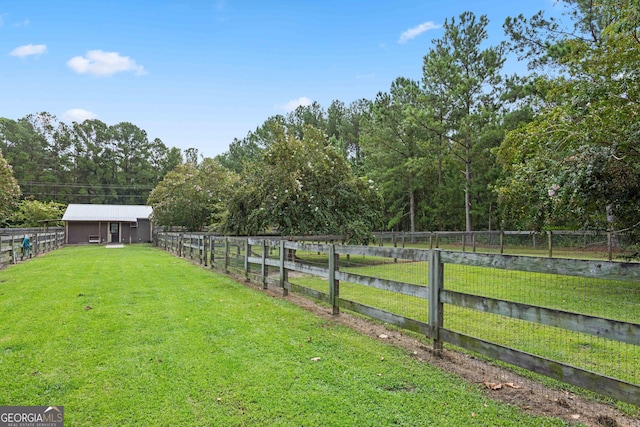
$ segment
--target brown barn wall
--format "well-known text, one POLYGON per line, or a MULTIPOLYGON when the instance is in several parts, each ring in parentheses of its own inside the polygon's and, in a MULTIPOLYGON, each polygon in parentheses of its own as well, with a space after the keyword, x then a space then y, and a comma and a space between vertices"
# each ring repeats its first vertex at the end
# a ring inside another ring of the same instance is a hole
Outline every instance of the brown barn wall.
POLYGON ((107 227, 103 222, 100 226, 98 222, 68 222, 68 244, 72 244, 89 243, 89 236, 100 235, 101 241, 106 241, 107 227))
MULTIPOLYGON (((84 244, 89 243, 89 236, 99 235, 102 244, 110 241, 109 230, 110 221, 94 222, 85 221, 83 222, 68 222, 67 226, 68 234, 68 244, 84 244)), ((137 227, 131 227, 130 222, 120 222, 120 242, 125 243, 147 243, 151 241, 151 225, 149 220, 140 219, 137 227)))
POLYGON ((138 219, 138 227, 132 229, 132 243, 146 243, 151 242, 151 222, 147 219, 138 219))

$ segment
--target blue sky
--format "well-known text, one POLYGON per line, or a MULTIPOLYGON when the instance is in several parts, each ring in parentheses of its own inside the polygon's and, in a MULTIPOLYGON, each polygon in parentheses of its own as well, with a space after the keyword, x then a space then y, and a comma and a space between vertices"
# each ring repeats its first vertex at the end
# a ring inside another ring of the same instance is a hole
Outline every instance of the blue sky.
MULTIPOLYGON (((442 22, 467 10, 490 17, 490 41, 496 43, 503 39, 502 23, 506 17, 522 13, 528 17, 542 9, 554 13, 554 0, 452 0, 448 1, 418 0, 287 0, 165 1, 22 0, 0 2, 0 117, 16 119, 45 110, 68 122, 93 116, 110 125, 127 120, 146 130, 150 138, 160 138, 166 145, 181 148, 196 147, 206 158, 225 152, 233 138, 242 138, 274 114, 285 114, 299 104, 317 101, 326 109, 335 98, 347 104, 359 98, 373 99, 379 91, 387 91, 395 77, 421 78, 423 57, 431 47, 431 40, 442 36, 442 22)), ((511 61, 508 71, 525 71, 525 65, 511 61)))

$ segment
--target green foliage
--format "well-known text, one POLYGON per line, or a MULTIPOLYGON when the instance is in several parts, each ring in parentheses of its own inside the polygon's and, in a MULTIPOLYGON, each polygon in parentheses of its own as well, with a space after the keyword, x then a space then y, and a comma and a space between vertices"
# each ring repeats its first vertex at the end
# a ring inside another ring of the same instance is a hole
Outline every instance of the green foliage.
POLYGON ((237 179, 235 174, 222 166, 215 160, 206 158, 198 165, 191 162, 180 165, 175 169, 167 174, 161 182, 154 188, 149 197, 147 203, 153 207, 153 219, 156 224, 169 227, 183 227, 190 231, 198 231, 208 228, 215 228, 224 216, 226 208, 226 200, 237 179))
MULTIPOLYGON (((637 0, 621 2, 606 1, 597 4, 584 1, 567 1, 575 8, 572 16, 577 33, 589 31, 590 37, 566 36, 556 41, 567 47, 556 62, 563 70, 565 76, 552 79, 538 79, 546 88, 544 94, 546 106, 540 110, 532 122, 508 134, 498 153, 507 175, 497 187, 502 207, 517 224, 538 229, 557 226, 606 229, 635 228, 640 208, 640 156, 637 150, 637 142, 640 131, 637 118, 640 114, 640 94, 637 82, 640 77, 637 65, 640 61, 640 44, 637 15, 637 0)), ((548 31, 549 26, 537 29, 548 31)))
POLYGON ((392 83, 390 93, 378 93, 372 107, 372 114, 365 122, 361 143, 365 157, 364 168, 375 181, 380 183, 386 205, 387 219, 387 228, 403 228, 408 225, 408 231, 416 231, 417 206, 416 193, 430 184, 429 179, 434 176, 432 158, 428 154, 427 136, 425 130, 414 121, 412 114, 415 109, 425 108, 420 102, 421 91, 417 82, 404 78, 398 78, 392 83))
POLYGON ((149 141, 146 132, 132 123, 124 122, 109 126, 99 120, 86 120, 81 123, 65 124, 49 113, 43 112, 26 116, 16 121, 0 117, 0 148, 14 169, 15 177, 21 185, 24 196, 44 201, 51 200, 61 203, 98 203, 143 204, 151 190, 167 172, 182 162, 181 151, 176 148, 168 149, 159 138, 149 141))
POLYGON ((16 206, 20 195, 20 188, 16 179, 15 179, 11 165, 7 162, 0 151, 0 218, 7 218, 16 206))
POLYGON ((285 122, 285 118, 280 115, 276 115, 267 119, 262 125, 242 139, 235 139, 230 145, 228 151, 220 155, 216 156, 216 160, 221 164, 230 170, 239 174, 243 171, 244 167, 249 164, 260 161, 265 150, 276 140, 277 136, 285 122))
POLYGON ((434 40, 434 46, 424 58, 423 77, 426 98, 431 110, 423 116, 426 126, 450 144, 450 155, 462 166, 466 231, 473 231, 473 218, 483 218, 482 223, 486 224, 495 200, 488 188, 498 174, 491 149, 499 145, 502 137, 499 121, 499 112, 502 107, 505 88, 501 72, 505 59, 503 45, 483 47, 488 37, 487 28, 489 21, 485 14, 478 18, 471 12, 465 12, 458 17, 444 22, 445 34, 439 39, 434 40))
POLYGON ((53 201, 47 202, 43 202, 36 200, 30 200, 26 199, 19 202, 17 211, 11 216, 11 222, 14 227, 33 227, 56 226, 63 226, 61 219, 64 213, 66 206, 62 204, 53 201))
POLYGON ((229 201, 229 212, 223 229, 228 232, 247 235, 263 233, 275 228, 283 235, 337 234, 345 236, 348 241, 366 241, 379 224, 379 208, 381 201, 372 182, 362 178, 355 177, 345 159, 332 147, 326 144, 326 136, 318 129, 308 125, 302 129, 303 140, 298 139, 293 132, 287 133, 283 126, 276 132, 277 138, 266 151, 261 161, 245 168, 238 187, 229 201))

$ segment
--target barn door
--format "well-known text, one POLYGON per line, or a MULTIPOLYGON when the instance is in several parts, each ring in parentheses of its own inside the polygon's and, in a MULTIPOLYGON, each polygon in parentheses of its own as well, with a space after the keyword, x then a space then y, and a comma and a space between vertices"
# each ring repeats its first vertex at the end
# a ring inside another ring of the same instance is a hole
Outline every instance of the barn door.
POLYGON ((110 230, 110 242, 119 242, 120 240, 120 224, 117 222, 111 222, 109 232, 110 230))

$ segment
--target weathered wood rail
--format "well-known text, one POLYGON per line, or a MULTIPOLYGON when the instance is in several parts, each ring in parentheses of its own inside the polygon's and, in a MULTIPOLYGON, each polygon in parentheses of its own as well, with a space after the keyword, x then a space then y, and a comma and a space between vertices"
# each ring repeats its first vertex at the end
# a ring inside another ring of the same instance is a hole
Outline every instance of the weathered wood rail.
POLYGON ((525 249, 539 252, 553 258, 554 252, 562 249, 584 251, 590 248, 598 248, 590 254, 612 260, 615 253, 621 250, 618 244, 618 236, 616 232, 561 230, 539 232, 529 231, 508 231, 497 230, 493 231, 479 231, 465 232, 459 231, 405 232, 374 232, 376 242, 381 246, 403 247, 418 244, 434 250, 441 247, 454 248, 463 252, 486 252, 488 248, 501 254, 503 254, 511 250, 525 249))
POLYGON ((62 247, 65 241, 65 235, 64 230, 48 231, 35 231, 31 230, 27 231, 20 230, 10 231, 5 231, 0 236, 0 268, 10 264, 15 264, 25 259, 26 255, 22 248, 22 243, 25 236, 29 237, 31 248, 29 256, 32 257, 62 247))
MULTIPOLYGON (((160 233, 155 240, 157 245, 180 256, 187 257, 225 272, 233 271, 265 286, 276 286, 282 288, 284 293, 295 292, 330 304, 335 315, 342 309, 352 311, 409 330, 423 334, 433 340, 434 350, 439 350, 447 343, 589 390, 635 405, 640 407, 640 381, 627 381, 597 372, 598 366, 587 369, 518 349, 516 345, 505 345, 469 335, 446 327, 444 305, 503 317, 587 335, 633 347, 633 354, 640 355, 640 324, 636 321, 625 321, 599 317, 571 311, 528 304, 457 291, 445 288, 446 266, 465 266, 524 272, 630 282, 640 288, 640 264, 614 262, 455 252, 436 249, 422 249, 370 246, 351 246, 328 243, 309 243, 257 237, 225 237, 202 234, 160 233), (339 271, 340 260, 355 256, 377 257, 391 263, 398 260, 429 265, 424 284, 407 283, 403 281, 360 275, 353 271, 339 271), (428 309, 428 319, 413 318, 342 297, 340 293, 340 282, 359 285, 420 299, 428 309), (297 284, 288 279, 291 272, 320 278, 327 283, 323 290, 297 284), (327 259, 327 264, 317 265, 304 262, 294 255, 298 252, 322 255, 327 259)), ((632 356, 628 363, 638 365, 637 356, 632 356)))

